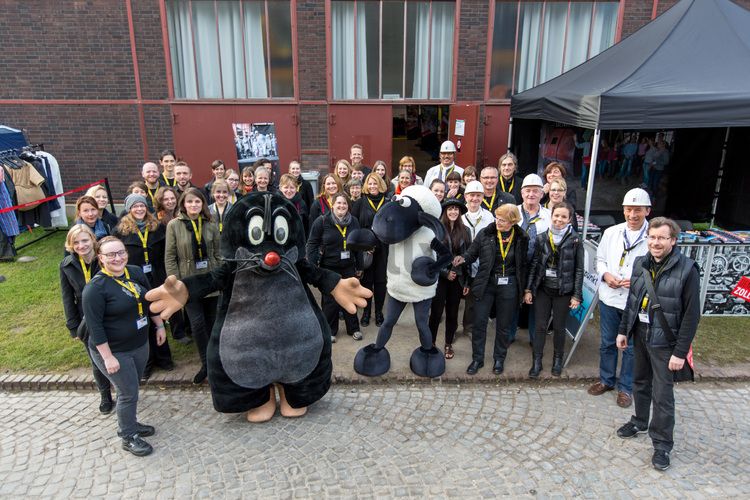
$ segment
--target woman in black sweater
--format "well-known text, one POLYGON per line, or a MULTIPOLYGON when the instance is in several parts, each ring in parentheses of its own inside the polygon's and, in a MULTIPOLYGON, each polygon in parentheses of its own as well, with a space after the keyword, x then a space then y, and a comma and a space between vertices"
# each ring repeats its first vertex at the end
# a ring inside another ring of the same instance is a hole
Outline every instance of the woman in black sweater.
MULTIPOLYGON (((347 235, 360 228, 358 221, 350 212, 349 200, 344 193, 336 193, 331 199, 332 209, 325 215, 317 218, 312 225, 310 237, 307 242, 306 253, 308 262, 314 266, 334 271, 343 278, 360 277, 358 258, 360 253, 348 249, 346 243, 347 235)), ((356 314, 351 314, 341 308, 330 294, 322 293, 321 307, 331 330, 332 342, 336 341, 340 311, 343 311, 347 334, 359 341, 363 338, 358 322, 356 314)))
POLYGON ((321 179, 320 192, 310 207, 309 223, 311 227, 320 216, 329 213, 331 209, 332 198, 335 193, 343 193, 343 186, 336 175, 328 174, 321 179))
MULTIPOLYGON (((369 252, 371 256, 372 262, 364 271, 361 285, 374 292, 375 312, 375 326, 381 326, 384 320, 383 309, 386 298, 388 246, 378 242, 373 251, 369 252)), ((362 228, 370 229, 376 214, 389 199, 386 193, 387 187, 386 183, 380 175, 374 172, 366 177, 364 184, 364 192, 362 197, 354 203, 352 211, 362 228)), ((370 325, 372 305, 372 298, 367 300, 367 305, 363 311, 360 324, 364 327, 370 325)))
POLYGON ((479 258, 479 269, 471 284, 470 292, 474 301, 474 319, 472 327, 472 361, 467 370, 467 374, 474 375, 483 365, 487 324, 492 306, 496 308, 496 333, 493 355, 494 360, 493 373, 500 375, 504 370, 504 363, 510 343, 509 330, 512 320, 520 305, 523 291, 527 278, 527 251, 529 239, 525 231, 517 224, 520 220, 520 214, 517 207, 511 204, 503 204, 495 210, 496 223, 481 230, 472 243, 468 251, 453 260, 454 267, 463 263, 471 264, 479 258))
POLYGON ((553 206, 552 213, 552 224, 549 230, 538 235, 533 258, 530 267, 528 281, 523 300, 528 304, 535 303, 536 325, 536 333, 533 346, 533 363, 528 375, 532 378, 538 378, 541 371, 546 329, 552 313, 554 336, 554 352, 552 370, 552 376, 561 376, 565 343, 565 324, 569 309, 577 309, 582 301, 582 290, 584 259, 583 243, 576 232, 571 226, 570 221, 575 214, 571 204, 563 202, 553 206))
MULTIPOLYGON (((151 446, 141 438, 155 434, 155 428, 138 423, 136 416, 140 380, 148 358, 147 330, 149 326, 149 304, 144 297, 150 285, 140 266, 127 266, 128 254, 122 242, 114 236, 108 236, 99 241, 98 256, 101 269, 83 291, 83 309, 89 331, 89 347, 95 364, 117 389, 117 403, 116 408, 119 430, 118 434, 122 439, 122 448, 138 456, 145 456, 153 451, 151 446)), ((158 315, 150 317, 157 329, 157 343, 162 344, 166 338, 162 319, 158 315)))
POLYGON ((83 320, 82 294, 85 286, 99 270, 98 262, 96 258, 96 238, 90 228, 84 224, 76 224, 69 230, 66 238, 65 247, 68 254, 62 261, 60 265, 60 285, 66 322, 71 338, 81 340, 91 361, 94 379, 101 396, 99 411, 103 414, 108 414, 112 412, 114 405, 111 394, 111 385, 108 379, 94 363, 88 348, 86 334, 87 329, 84 324, 79 336, 78 330, 83 320))
MULTIPOLYGON (((128 252, 128 261, 130 265, 140 266, 153 287, 161 286, 166 278, 165 259, 166 227, 158 222, 148 210, 146 198, 139 194, 129 194, 125 200, 125 214, 114 231, 114 235, 122 241, 128 252)), ((159 346, 156 341, 156 331, 153 324, 149 329, 149 356, 143 377, 147 380, 155 367, 168 371, 174 370, 174 366, 169 345, 167 341, 159 346)))
MULTIPOLYGON (((441 270, 435 297, 432 301, 429 322, 433 343, 436 343, 439 325, 444 309, 446 316, 445 347, 445 359, 451 359, 455 356, 452 345, 458 324, 458 311, 461 297, 465 288, 468 292, 468 268, 465 264, 455 268, 452 264, 441 270)), ((461 215, 467 212, 466 204, 455 198, 448 198, 442 203, 443 211, 441 220, 446 230, 445 242, 451 250, 453 256, 459 256, 467 251, 471 243, 471 237, 469 232, 462 222, 461 215)))

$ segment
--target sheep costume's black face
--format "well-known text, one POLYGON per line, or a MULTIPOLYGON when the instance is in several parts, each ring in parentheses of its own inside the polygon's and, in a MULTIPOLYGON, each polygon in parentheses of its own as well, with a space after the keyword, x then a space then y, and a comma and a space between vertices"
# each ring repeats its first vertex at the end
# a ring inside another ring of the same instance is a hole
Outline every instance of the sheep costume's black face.
POLYGON ((244 263, 244 267, 249 267, 258 273, 272 273, 280 271, 285 263, 293 265, 304 256, 305 235, 302 222, 294 206, 282 196, 268 192, 253 192, 239 199, 227 213, 221 238, 221 252, 224 260, 244 263))
POLYGON ((372 230, 379 240, 386 244, 393 244, 401 242, 410 237, 421 225, 419 219, 419 215, 421 211, 420 205, 412 198, 405 196, 400 196, 396 195, 393 200, 385 205, 376 215, 373 221, 372 230))

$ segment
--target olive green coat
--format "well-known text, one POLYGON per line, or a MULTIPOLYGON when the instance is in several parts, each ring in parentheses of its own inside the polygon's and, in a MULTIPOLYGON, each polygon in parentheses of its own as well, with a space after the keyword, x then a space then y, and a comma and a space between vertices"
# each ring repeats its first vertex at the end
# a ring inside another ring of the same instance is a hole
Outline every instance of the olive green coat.
POLYGON ((168 276, 173 275, 179 279, 198 274, 207 274, 219 267, 220 246, 220 234, 216 223, 203 220, 202 231, 202 241, 205 241, 207 252, 208 268, 197 270, 196 265, 197 255, 194 255, 192 229, 188 229, 184 221, 188 220, 186 215, 180 213, 178 217, 169 222, 167 226, 165 258, 166 271, 168 276))

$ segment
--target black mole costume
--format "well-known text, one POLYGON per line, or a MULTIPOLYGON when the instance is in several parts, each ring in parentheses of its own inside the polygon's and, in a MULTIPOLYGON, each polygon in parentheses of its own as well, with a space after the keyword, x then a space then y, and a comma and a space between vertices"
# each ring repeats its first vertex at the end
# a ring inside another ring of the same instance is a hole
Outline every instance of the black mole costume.
POLYGON ((286 400, 292 408, 306 407, 323 397, 330 387, 332 367, 331 358, 331 340, 329 328, 307 285, 311 284, 326 292, 331 292, 339 282, 339 274, 311 266, 305 259, 305 240, 303 224, 294 205, 281 196, 264 192, 254 192, 240 199, 225 215, 221 244, 222 265, 208 277, 204 275, 186 278, 184 282, 191 298, 201 297, 215 290, 222 290, 215 323, 207 350, 208 377, 215 409, 220 412, 244 412, 269 402, 271 385, 275 383, 283 387, 286 400))

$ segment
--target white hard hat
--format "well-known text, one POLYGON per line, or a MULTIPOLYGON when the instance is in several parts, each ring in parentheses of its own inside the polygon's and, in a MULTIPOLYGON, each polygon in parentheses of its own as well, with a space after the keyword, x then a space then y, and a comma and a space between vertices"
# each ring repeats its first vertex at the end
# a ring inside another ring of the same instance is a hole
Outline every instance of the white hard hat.
POLYGON ((540 176, 536 174, 528 174, 524 179, 522 184, 522 188, 526 187, 533 186, 543 187, 544 184, 540 176))
POLYGON ((649 194, 643 189, 639 188, 633 188, 626 193, 624 197, 622 205, 625 206, 642 206, 651 207, 651 202, 649 194))
POLYGON ((484 190, 482 185, 479 181, 473 180, 475 181, 470 181, 466 186, 464 193, 465 194, 475 193, 479 193, 483 194, 484 190))
POLYGON ((440 149, 440 153, 456 153, 456 147, 452 141, 444 141, 441 145, 440 149))

